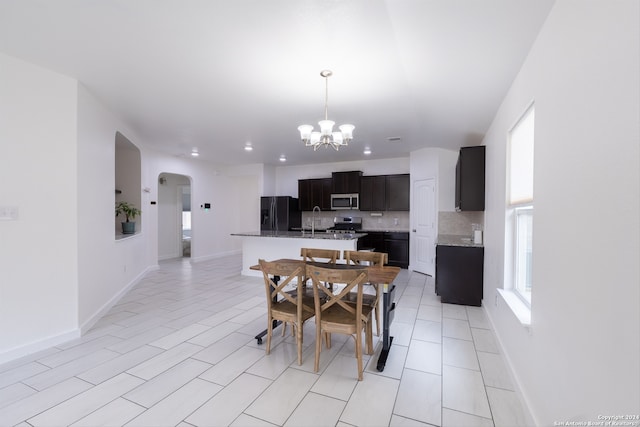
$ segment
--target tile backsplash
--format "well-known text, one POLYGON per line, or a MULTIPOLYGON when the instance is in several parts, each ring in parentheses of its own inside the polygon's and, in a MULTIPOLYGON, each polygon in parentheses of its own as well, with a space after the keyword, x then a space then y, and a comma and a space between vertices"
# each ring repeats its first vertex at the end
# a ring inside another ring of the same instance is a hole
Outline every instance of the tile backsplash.
POLYGON ((442 211, 438 213, 438 235, 449 235, 472 236, 472 224, 479 224, 484 231, 484 212, 480 211, 466 212, 458 212, 442 211))
MULTIPOLYGON (((333 226, 335 217, 345 216, 362 217, 363 230, 375 231, 379 230, 384 231, 408 231, 410 227, 410 216, 408 211, 386 211, 382 212, 382 216, 371 216, 371 212, 367 211, 346 211, 325 211, 315 214, 315 227, 318 229, 325 229, 333 226)), ((312 212, 302 212, 302 224, 304 228, 311 228, 312 212)))
MULTIPOLYGON (((404 211, 386 211, 382 212, 382 216, 371 216, 371 212, 365 211, 323 211, 315 214, 315 229, 325 229, 333 226, 334 217, 345 216, 362 217, 363 229, 371 231, 392 231, 396 230, 401 231, 408 231, 410 228, 410 212, 404 211)), ((484 229, 484 212, 448 212, 442 211, 438 213, 438 234, 468 236, 472 236, 472 224, 480 224, 481 228, 484 229)), ((305 229, 311 229, 312 212, 302 212, 302 224, 305 229)))

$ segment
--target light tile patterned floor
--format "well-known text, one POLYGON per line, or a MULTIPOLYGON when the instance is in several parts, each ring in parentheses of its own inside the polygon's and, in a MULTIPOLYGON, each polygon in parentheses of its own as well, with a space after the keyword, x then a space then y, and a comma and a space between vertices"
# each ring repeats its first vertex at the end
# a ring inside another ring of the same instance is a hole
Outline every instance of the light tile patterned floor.
POLYGON ((362 383, 357 381, 353 341, 335 335, 331 351, 322 351, 320 373, 313 373, 314 321, 305 324, 305 347, 302 366, 297 365, 295 343, 288 333, 284 339, 276 329, 271 355, 265 356, 264 345, 258 345, 253 336, 266 326, 263 279, 240 276, 241 256, 232 256, 192 265, 187 258, 162 262, 159 269, 147 275, 82 338, 0 366, 0 426, 182 426, 385 426, 524 426, 524 413, 482 308, 441 304, 434 292, 434 282, 429 276, 403 270, 396 281, 397 312, 392 327, 393 345, 384 373, 375 368, 381 345, 377 338, 375 355, 366 357, 366 370, 362 383))

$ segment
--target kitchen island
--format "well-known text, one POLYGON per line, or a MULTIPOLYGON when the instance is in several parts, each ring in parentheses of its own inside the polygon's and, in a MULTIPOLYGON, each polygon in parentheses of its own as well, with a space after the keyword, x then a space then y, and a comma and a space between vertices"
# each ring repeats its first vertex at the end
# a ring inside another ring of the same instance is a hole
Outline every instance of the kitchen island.
POLYGON ((359 238, 366 236, 366 233, 342 233, 320 232, 311 233, 306 231, 256 231, 252 232, 233 233, 230 235, 242 237, 242 275, 255 276, 261 276, 261 272, 249 269, 251 266, 257 264, 259 259, 271 260, 282 259, 295 259, 300 258, 300 249, 304 247, 326 249, 346 250, 357 250, 357 243, 359 238))

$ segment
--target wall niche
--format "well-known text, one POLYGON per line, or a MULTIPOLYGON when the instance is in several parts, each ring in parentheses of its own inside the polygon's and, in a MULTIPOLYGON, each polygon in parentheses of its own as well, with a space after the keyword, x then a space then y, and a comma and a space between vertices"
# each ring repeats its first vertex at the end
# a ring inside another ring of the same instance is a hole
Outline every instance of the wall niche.
MULTIPOLYGON (((114 205, 123 201, 133 205, 142 211, 141 198, 141 154, 139 149, 132 142, 119 132, 116 132, 115 139, 115 200, 114 205)), ((125 221, 124 215, 116 216, 114 226, 116 239, 129 236, 123 234, 121 223, 125 221)), ((135 219, 136 224, 135 229, 135 234, 141 233, 142 227, 142 215, 138 215, 135 219)))

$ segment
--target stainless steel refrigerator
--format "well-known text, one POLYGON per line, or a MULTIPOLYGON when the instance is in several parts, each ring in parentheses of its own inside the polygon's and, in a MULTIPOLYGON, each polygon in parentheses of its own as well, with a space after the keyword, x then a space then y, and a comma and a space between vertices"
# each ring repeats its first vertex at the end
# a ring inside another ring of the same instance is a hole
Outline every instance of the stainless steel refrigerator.
POLYGON ((301 211, 299 210, 298 199, 288 196, 274 196, 270 197, 261 197, 261 206, 260 215, 261 231, 288 231, 292 229, 301 227, 301 211))

